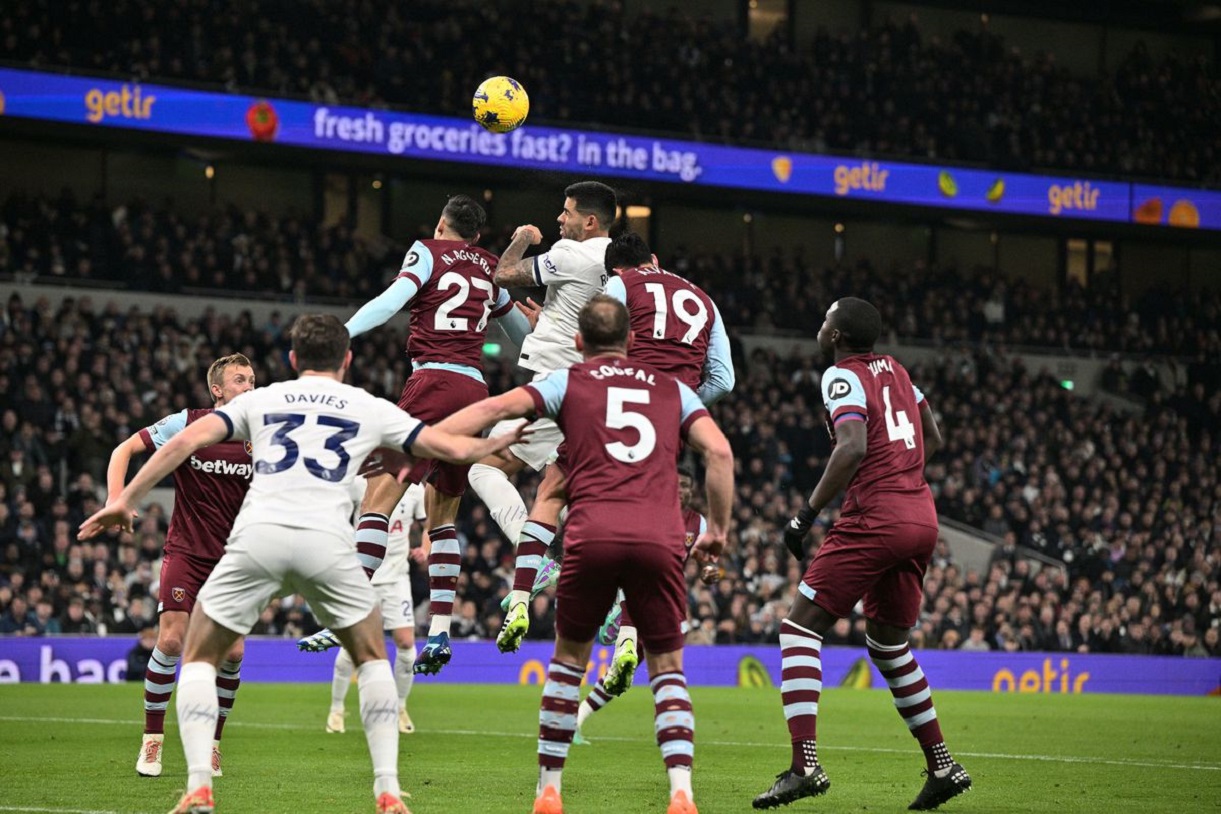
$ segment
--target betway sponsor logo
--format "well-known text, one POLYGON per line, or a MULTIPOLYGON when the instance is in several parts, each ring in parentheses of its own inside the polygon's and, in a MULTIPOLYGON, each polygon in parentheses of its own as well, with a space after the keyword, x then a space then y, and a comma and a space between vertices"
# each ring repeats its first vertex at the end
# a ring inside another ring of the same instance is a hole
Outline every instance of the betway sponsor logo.
POLYGON ((188 459, 192 468, 206 473, 239 477, 250 479, 253 472, 253 467, 251 463, 237 463, 221 460, 214 460, 202 461, 193 455, 188 459))

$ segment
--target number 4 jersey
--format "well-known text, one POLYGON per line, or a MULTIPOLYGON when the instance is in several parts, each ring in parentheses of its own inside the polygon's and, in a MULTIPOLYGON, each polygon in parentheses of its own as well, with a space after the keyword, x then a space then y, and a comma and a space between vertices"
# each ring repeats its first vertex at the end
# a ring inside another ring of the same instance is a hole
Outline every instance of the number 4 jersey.
POLYGON ((936 526, 936 515, 930 491, 924 477, 924 448, 920 411, 925 396, 913 384, 906 369, 890 356, 869 354, 844 357, 827 369, 822 378, 823 396, 833 437, 837 428, 847 421, 865 421, 867 426, 867 451, 845 493, 842 509, 844 515, 864 513, 880 523, 903 521, 936 526))
POLYGON ((294 381, 277 383, 250 391, 214 412, 228 423, 232 439, 251 441, 254 472, 250 488, 233 528, 233 535, 252 523, 329 531, 350 542, 353 537, 351 484, 366 457, 376 448, 384 446, 408 451, 424 424, 392 404, 365 391, 322 376, 304 376, 294 381))

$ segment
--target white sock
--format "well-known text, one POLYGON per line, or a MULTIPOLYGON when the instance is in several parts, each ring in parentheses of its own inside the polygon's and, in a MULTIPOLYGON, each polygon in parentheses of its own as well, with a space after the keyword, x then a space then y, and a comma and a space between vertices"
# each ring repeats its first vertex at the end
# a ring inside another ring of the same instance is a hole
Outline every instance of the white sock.
POLYGON ((451 627, 452 614, 433 614, 430 621, 429 634, 430 637, 444 633, 449 634, 451 627))
POLYGON ((215 666, 205 662, 191 662, 182 665, 175 699, 179 728, 188 770, 188 790, 212 786, 212 746, 219 710, 215 684, 217 673, 215 666))
POLYGON ((399 735, 397 724, 398 708, 395 682, 389 661, 384 658, 365 663, 356 669, 361 717, 374 770, 374 798, 386 793, 402 797, 398 779, 398 757, 399 735))
POLYGON ((630 639, 634 642, 638 642, 638 636, 636 627, 624 625, 620 629, 617 636, 615 648, 618 649, 625 641, 630 639))
POLYGON ((539 783, 536 790, 536 796, 541 795, 543 790, 548 786, 554 786, 557 792, 562 792, 561 785, 562 769, 552 769, 540 768, 539 783))
POLYGON ((691 768, 680 766, 666 769, 670 783, 670 794, 672 798, 679 791, 685 791, 689 800, 693 801, 693 793, 691 781, 692 773, 691 768))
POLYGON ((344 712, 346 696, 349 690, 354 669, 354 664, 346 648, 340 647, 336 656, 333 670, 331 704, 331 712, 344 712))
POLYGON ((595 711, 587 699, 583 699, 579 706, 577 716, 577 729, 580 730, 583 726, 585 722, 595 711))
POLYGON ((399 706, 404 708, 413 686, 414 678, 413 668, 416 658, 414 646, 410 647, 402 647, 397 649, 394 667, 394 678, 396 686, 399 706))
POLYGON ((481 464, 476 464, 471 467, 468 479, 473 489, 488 508, 490 515, 508 539, 515 545, 527 520, 528 514, 525 503, 517 489, 509 480, 507 475, 497 468, 481 464))
POLYGON ((510 596, 510 608, 519 603, 524 603, 528 604, 530 599, 530 591, 512 590, 510 596))

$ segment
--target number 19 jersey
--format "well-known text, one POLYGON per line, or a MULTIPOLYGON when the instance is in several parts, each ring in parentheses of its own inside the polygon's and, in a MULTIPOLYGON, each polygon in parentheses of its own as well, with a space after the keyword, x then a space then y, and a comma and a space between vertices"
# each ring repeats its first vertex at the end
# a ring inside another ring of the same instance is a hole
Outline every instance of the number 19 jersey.
POLYGON ((827 369, 822 380, 823 395, 832 431, 846 421, 865 421, 867 426, 867 451, 845 492, 841 514, 867 513, 871 518, 883 523, 903 521, 936 526, 936 515, 930 491, 924 477, 924 447, 920 411, 925 396, 911 382, 908 372, 889 355, 859 354, 843 358, 827 369))
POLYGON ((325 531, 349 541, 353 539, 351 484, 366 457, 376 448, 384 446, 407 450, 425 425, 390 402, 375 397, 365 391, 322 376, 304 376, 294 381, 282 382, 250 391, 214 412, 229 424, 231 438, 251 441, 254 470, 251 485, 232 531, 232 538, 248 525, 265 523, 282 526, 325 531))
POLYGON ((629 312, 633 341, 630 357, 676 378, 695 391, 700 386, 717 310, 710 297, 699 287, 682 277, 656 267, 640 267, 621 271, 619 278, 625 304, 629 312))

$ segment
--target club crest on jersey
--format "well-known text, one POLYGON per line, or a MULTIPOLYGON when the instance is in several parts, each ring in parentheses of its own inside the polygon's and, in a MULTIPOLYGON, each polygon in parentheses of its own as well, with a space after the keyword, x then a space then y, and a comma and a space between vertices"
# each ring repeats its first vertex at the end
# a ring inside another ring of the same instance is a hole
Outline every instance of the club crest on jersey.
POLYGON ((852 388, 851 384, 844 378, 837 378, 832 381, 828 390, 830 398, 835 399, 841 398, 847 395, 851 392, 852 388))
POLYGON ((185 589, 181 587, 173 587, 171 591, 172 597, 176 602, 183 602, 186 597, 185 589))
POLYGON ((253 451, 252 442, 248 440, 242 443, 245 451, 247 455, 252 455, 253 451))

